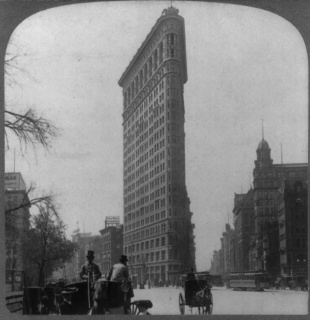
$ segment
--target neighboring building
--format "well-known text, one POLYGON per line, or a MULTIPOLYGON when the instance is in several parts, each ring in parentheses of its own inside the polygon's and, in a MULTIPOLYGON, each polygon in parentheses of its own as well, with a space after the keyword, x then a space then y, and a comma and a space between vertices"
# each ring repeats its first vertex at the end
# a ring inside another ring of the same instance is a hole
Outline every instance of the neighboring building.
POLYGON ((29 202, 26 186, 21 174, 13 172, 15 173, 5 173, 5 180, 4 184, 5 190, 5 216, 6 248, 6 260, 5 264, 7 270, 23 270, 24 268, 22 253, 22 242, 23 232, 31 226, 29 221, 30 217, 29 206, 22 205, 29 202))
POLYGON ((220 268, 220 259, 219 250, 214 250, 213 253, 213 257, 211 262, 211 266, 210 271, 209 269, 210 274, 214 275, 218 275, 222 274, 220 268))
MULTIPOLYGON (((282 164, 273 164, 271 157, 271 150, 264 137, 260 142, 257 149, 257 158, 255 162, 253 187, 245 194, 235 194, 234 205, 234 226, 235 230, 230 237, 230 258, 231 264, 230 271, 266 271, 271 277, 276 278, 280 276, 300 276, 307 277, 308 249, 307 245, 308 225, 307 178, 308 164, 304 163, 282 164)), ((227 245, 228 231, 227 227, 221 239, 221 249, 214 252, 211 267, 212 272, 216 272, 225 276, 227 272, 227 245)))
POLYGON ((249 271, 253 271, 257 270, 257 257, 256 244, 255 237, 254 234, 251 238, 249 252, 249 271))
POLYGON ((85 252, 86 254, 88 250, 90 250, 94 251, 94 255, 95 257, 94 261, 99 267, 102 272, 103 264, 103 241, 102 237, 98 235, 99 236, 94 236, 89 242, 85 244, 85 252))
POLYGON ((270 154, 271 150, 266 140, 263 138, 260 142, 257 149, 257 159, 255 162, 255 167, 253 172, 254 180, 254 208, 255 230, 255 240, 256 270, 264 270, 275 276, 280 274, 280 260, 279 239, 278 234, 279 230, 278 225, 278 202, 277 204, 278 189, 281 185, 283 179, 290 180, 307 179, 307 164, 274 164, 270 154))
POLYGON ((195 248, 193 230, 194 226, 191 221, 192 214, 189 208, 190 202, 187 193, 185 179, 185 153, 184 108, 183 92, 187 77, 184 19, 179 15, 177 9, 170 7, 163 12, 139 49, 120 79, 119 84, 123 89, 124 178, 124 253, 128 255, 130 268, 137 276, 139 282, 147 280, 157 281, 160 279, 173 281, 177 275, 192 267, 196 270, 195 261, 195 248))
POLYGON ((230 229, 230 263, 229 268, 231 273, 232 272, 236 271, 235 263, 236 261, 236 257, 235 240, 235 231, 234 229, 230 229))
POLYGON ((221 244, 221 249, 219 251, 219 274, 224 275, 224 239, 222 236, 220 240, 221 244))
POLYGON ((279 230, 280 252, 280 258, 281 276, 292 276, 296 277, 301 276, 307 278, 308 272, 307 265, 308 261, 307 257, 308 247, 307 237, 308 231, 307 227, 308 223, 307 202, 308 198, 307 191, 308 187, 306 181, 306 180, 301 179, 296 181, 283 181, 283 185, 280 189, 279 196, 279 230))
POLYGON ((77 243, 78 247, 78 249, 73 259, 73 266, 75 277, 77 280, 81 279, 79 275, 82 267, 87 261, 86 257, 89 243, 96 237, 98 237, 99 236, 94 236, 90 233, 82 233, 78 232, 72 235, 72 242, 73 242, 77 243))
POLYGON ((225 226, 225 232, 223 232, 222 250, 223 252, 223 274, 225 278, 227 278, 232 270, 231 269, 233 262, 234 257, 230 255, 234 253, 231 249, 231 240, 234 230, 232 229, 228 223, 225 226))
POLYGON ((120 255, 123 254, 123 225, 115 226, 111 226, 106 221, 106 228, 100 231, 101 237, 102 249, 101 270, 103 274, 107 274, 110 270, 114 264, 119 262, 120 255))
POLYGON ((228 276, 229 272, 228 267, 230 259, 230 245, 229 232, 226 231, 228 231, 227 224, 225 226, 226 232, 225 230, 222 234, 223 238, 223 244, 222 248, 223 252, 223 274, 226 278, 228 276))
POLYGON ((249 251, 251 243, 251 238, 254 234, 254 207, 253 190, 252 188, 245 194, 235 194, 234 203, 234 207, 233 211, 234 215, 235 241, 235 271, 246 271, 250 269, 249 262, 249 251))

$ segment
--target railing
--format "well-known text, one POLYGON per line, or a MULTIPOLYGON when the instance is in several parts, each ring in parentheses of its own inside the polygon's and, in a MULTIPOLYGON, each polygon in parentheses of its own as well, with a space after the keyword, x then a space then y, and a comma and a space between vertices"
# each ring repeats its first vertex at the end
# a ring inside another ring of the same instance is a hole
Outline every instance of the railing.
POLYGON ((24 309, 24 289, 23 291, 24 285, 24 271, 16 270, 6 270, 6 305, 9 311, 13 313, 18 313, 23 314, 25 310, 24 309))
POLYGON ((23 314, 24 312, 24 295, 23 291, 18 291, 20 292, 17 292, 6 294, 6 306, 10 312, 15 313, 23 314))

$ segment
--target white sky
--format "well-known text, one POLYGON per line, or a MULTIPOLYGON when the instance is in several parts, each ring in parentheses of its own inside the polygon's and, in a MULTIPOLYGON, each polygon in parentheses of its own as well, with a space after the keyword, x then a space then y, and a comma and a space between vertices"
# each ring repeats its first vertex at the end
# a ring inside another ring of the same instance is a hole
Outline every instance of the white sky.
MULTIPOLYGON (((285 163, 307 162, 307 54, 302 38, 296 29, 288 22, 278 16, 265 11, 234 5, 191 2, 173 2, 185 20, 188 75, 188 81, 185 85, 186 178, 195 228, 198 270, 204 270, 210 267, 213 250, 220 249, 220 238, 229 214, 231 223, 234 193, 246 192, 249 188, 258 144, 262 137, 262 117, 264 121, 264 131, 275 163, 281 163, 280 144, 283 143, 283 159, 285 163)), ((78 220, 81 230, 98 234, 103 227, 106 215, 122 215, 123 196, 122 125, 122 91, 117 82, 163 10, 169 6, 171 2, 128 2, 96 3, 66 6, 38 13, 24 21, 15 31, 11 38, 8 53, 23 55, 18 60, 18 66, 26 70, 30 75, 17 71, 10 71, 16 82, 6 86, 6 105, 16 111, 32 106, 60 128, 61 136, 53 142, 53 147, 48 154, 38 147, 36 157, 31 149, 22 157, 16 140, 10 136, 10 149, 6 154, 6 172, 13 171, 14 146, 16 145, 16 171, 21 172, 27 185, 34 181, 39 191, 52 190, 57 194, 61 217, 68 226, 68 236, 76 228, 78 220)))

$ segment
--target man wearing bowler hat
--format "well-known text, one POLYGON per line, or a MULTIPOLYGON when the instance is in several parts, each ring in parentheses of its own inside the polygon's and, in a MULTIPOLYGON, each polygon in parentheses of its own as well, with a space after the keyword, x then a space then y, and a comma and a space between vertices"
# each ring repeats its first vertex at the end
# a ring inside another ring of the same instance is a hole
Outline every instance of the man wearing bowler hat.
POLYGON ((108 276, 108 280, 120 282, 122 282, 125 280, 129 281, 128 280, 129 276, 128 266, 127 268, 127 262, 128 260, 126 255, 121 255, 120 260, 119 258, 120 263, 115 264, 110 271, 108 276))
POLYGON ((114 265, 110 271, 108 276, 108 280, 115 281, 119 282, 121 285, 121 289, 124 293, 124 302, 125 300, 124 309, 124 313, 126 314, 130 313, 130 302, 132 297, 134 297, 133 291, 129 278, 129 273, 127 265, 128 259, 126 255, 121 255, 120 259, 119 260, 120 262, 114 265))
POLYGON ((84 266, 83 264, 80 274, 80 278, 83 280, 87 280, 88 278, 91 282, 94 281, 98 280, 102 275, 98 266, 98 265, 93 262, 94 258, 94 251, 90 250, 89 250, 86 257, 88 261, 84 266))

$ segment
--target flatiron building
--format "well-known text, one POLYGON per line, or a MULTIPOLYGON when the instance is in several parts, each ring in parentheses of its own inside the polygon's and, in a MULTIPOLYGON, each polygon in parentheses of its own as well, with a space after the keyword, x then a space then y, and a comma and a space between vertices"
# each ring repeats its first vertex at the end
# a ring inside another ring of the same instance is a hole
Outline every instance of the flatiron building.
POLYGON ((149 33, 119 80, 119 84, 123 90, 123 129, 124 191, 124 241, 123 252, 129 257, 129 268, 132 274, 136 275, 138 282, 164 283, 168 280, 174 281, 191 267, 195 269, 195 245, 193 231, 194 226, 191 221, 190 202, 187 194, 185 176, 185 141, 184 124, 185 118, 183 93, 185 84, 187 80, 187 69, 184 19, 179 15, 177 9, 171 7, 164 10, 149 33))

